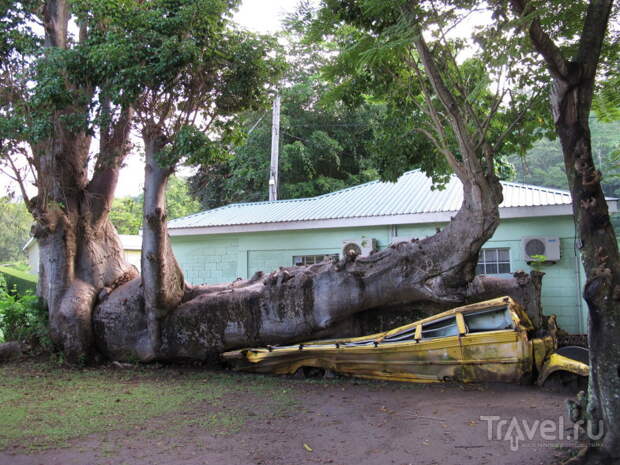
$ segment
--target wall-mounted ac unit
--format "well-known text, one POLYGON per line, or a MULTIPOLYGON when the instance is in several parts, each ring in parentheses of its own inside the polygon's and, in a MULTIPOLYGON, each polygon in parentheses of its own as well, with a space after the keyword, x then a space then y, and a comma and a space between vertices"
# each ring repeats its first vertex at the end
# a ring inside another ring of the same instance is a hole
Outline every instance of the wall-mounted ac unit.
POLYGON ((348 240, 343 241, 340 256, 343 257, 353 253, 358 256, 368 256, 373 252, 377 250, 377 243, 376 239, 362 238, 358 239, 348 240))
POLYGON ((560 241, 559 237, 539 236, 530 236, 528 237, 523 237, 521 241, 522 247, 522 253, 525 261, 528 262, 540 261, 539 257, 544 256, 544 261, 551 262, 555 262, 559 261, 561 257, 560 250, 560 241))

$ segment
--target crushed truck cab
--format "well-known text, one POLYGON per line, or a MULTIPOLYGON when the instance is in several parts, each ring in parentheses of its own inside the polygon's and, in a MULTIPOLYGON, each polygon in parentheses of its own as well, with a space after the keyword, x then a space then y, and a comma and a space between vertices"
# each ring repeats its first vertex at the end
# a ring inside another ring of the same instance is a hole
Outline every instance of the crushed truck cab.
POLYGON ((575 357, 573 353, 556 352, 557 340, 553 330, 543 337, 531 337, 535 329, 523 308, 508 296, 460 307, 384 332, 361 337, 312 341, 293 345, 243 349, 224 353, 222 357, 237 370, 261 373, 293 374, 302 368, 320 368, 355 377, 424 383, 448 381, 469 382, 503 382, 514 383, 531 381, 538 374, 538 383, 542 384, 553 373, 560 370, 583 376, 588 376, 587 356, 575 357))

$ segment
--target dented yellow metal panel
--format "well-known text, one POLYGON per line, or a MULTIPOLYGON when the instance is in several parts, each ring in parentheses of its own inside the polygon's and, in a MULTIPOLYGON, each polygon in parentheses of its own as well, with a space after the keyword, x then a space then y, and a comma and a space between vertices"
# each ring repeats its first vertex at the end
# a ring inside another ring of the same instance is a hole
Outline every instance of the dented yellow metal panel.
POLYGON ((589 376, 589 366, 583 363, 556 353, 552 353, 546 361, 539 375, 537 382, 538 385, 542 386, 551 374, 560 371, 572 373, 581 376, 589 376))
POLYGON ((554 344, 553 338, 529 339, 528 332, 534 329, 524 310, 509 297, 505 297, 453 309, 425 319, 384 332, 361 337, 312 341, 292 346, 245 349, 226 353, 222 355, 238 370, 277 374, 293 374, 302 367, 311 367, 327 369, 347 375, 365 378, 414 382, 436 382, 450 380, 465 382, 495 381, 516 382, 531 378, 536 368, 541 368, 554 344), (492 324, 499 324, 501 329, 493 330, 492 324), (446 334, 437 338, 431 334, 446 334), (494 315, 502 318, 493 320, 494 315))

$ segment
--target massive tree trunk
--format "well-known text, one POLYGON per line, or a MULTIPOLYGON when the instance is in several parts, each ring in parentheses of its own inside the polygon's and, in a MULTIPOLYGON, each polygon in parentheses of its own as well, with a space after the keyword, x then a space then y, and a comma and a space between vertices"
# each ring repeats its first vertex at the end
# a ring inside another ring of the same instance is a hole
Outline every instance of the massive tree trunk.
POLYGON ((610 220, 607 204, 600 183, 601 173, 595 169, 591 148, 591 141, 588 121, 593 82, 583 82, 583 70, 577 69, 569 74, 567 80, 555 79, 552 103, 557 129, 564 154, 566 170, 573 199, 573 209, 579 232, 582 259, 587 279, 583 294, 589 309, 589 330, 590 368, 588 409, 589 421, 602 421, 605 435, 601 447, 592 448, 587 454, 591 463, 618 463, 620 459, 620 346, 617 342, 620 338, 620 260, 615 232, 610 220))
MULTIPOLYGON (((92 325, 92 310, 99 296, 136 276, 137 271, 125 262, 122 247, 115 229, 107 219, 122 162, 126 154, 131 115, 129 108, 122 110, 116 122, 101 126, 100 149, 92 178, 88 177, 88 165, 91 137, 85 129, 72 128, 66 120, 85 120, 89 110, 88 103, 95 92, 87 86, 77 87, 67 82, 67 90, 75 96, 75 103, 54 111, 51 117, 52 130, 47 140, 31 145, 38 174, 37 181, 38 195, 30 201, 29 207, 36 222, 34 233, 40 248, 40 263, 38 292, 48 305, 52 341, 64 352, 67 359, 76 362, 86 362, 96 355, 92 325)), ((63 49, 69 46, 67 36, 70 9, 67 1, 58 0, 46 2, 43 15, 46 47, 63 49)), ((109 102, 103 102, 103 111, 108 110, 109 102)), ((80 30, 80 40, 85 37, 85 30, 80 30)))
POLYGON ((34 233, 40 248, 40 263, 38 292, 48 305, 52 341, 65 353, 68 359, 75 362, 85 362, 95 355, 91 315, 97 298, 123 283, 137 277, 137 270, 125 262, 122 245, 115 229, 108 219, 108 215, 118 177, 128 130, 128 119, 118 127, 112 139, 102 141, 101 147, 105 152, 98 161, 93 178, 88 180, 86 166, 90 138, 84 134, 68 132, 58 125, 55 138, 50 141, 49 148, 37 156, 39 167, 39 195, 30 203, 36 222, 34 233))
POLYGON ((158 357, 161 346, 161 334, 160 321, 181 303, 185 292, 185 284, 183 275, 173 254, 167 229, 165 193, 168 180, 173 171, 173 167, 163 167, 159 161, 166 143, 165 136, 155 127, 147 127, 143 132, 146 159, 145 172, 144 215, 141 265, 142 269, 142 286, 150 345, 150 354, 146 359, 154 359, 158 357))
MULTIPOLYGON (((599 433, 598 422, 602 421, 604 437, 601 444, 586 449, 573 461, 577 463, 620 463, 620 343, 620 259, 615 232, 610 220, 606 200, 601 187, 602 173, 596 169, 592 155, 589 121, 597 68, 613 0, 592 0, 589 5, 577 54, 572 61, 567 61, 536 19, 531 22, 528 32, 535 47, 544 58, 553 79, 553 86, 550 94, 551 106, 558 136, 561 142, 569 186, 573 201, 573 211, 579 232, 581 256, 587 278, 583 294, 589 309, 590 371, 587 412, 583 420, 594 422, 594 433, 599 433)), ((526 0, 512 0, 514 10, 521 16, 532 12, 526 0)))

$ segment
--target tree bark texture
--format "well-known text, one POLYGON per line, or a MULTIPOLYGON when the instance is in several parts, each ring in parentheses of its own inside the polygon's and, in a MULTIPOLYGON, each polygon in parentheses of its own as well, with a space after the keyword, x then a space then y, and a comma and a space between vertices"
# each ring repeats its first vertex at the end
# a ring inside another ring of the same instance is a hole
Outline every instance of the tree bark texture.
POLYGON ((592 82, 583 82, 583 71, 578 66, 568 76, 567 80, 556 78, 552 98, 552 106, 556 120, 556 127, 562 146, 570 189, 573 199, 573 211, 578 226, 582 260, 587 278, 583 294, 589 308, 589 332, 590 366, 588 415, 595 424, 600 420, 604 422, 605 434, 602 446, 589 452, 586 461, 590 463, 620 463, 620 343, 620 261, 616 235, 610 220, 607 204, 600 183, 602 176, 595 168, 591 148, 591 140, 588 120, 592 91, 592 82))
MULTIPOLYGON (((589 325, 590 373, 586 419, 597 425, 599 420, 603 422, 604 434, 602 444, 584 449, 572 463, 620 463, 620 343, 620 260, 616 235, 610 220, 607 203, 601 187, 602 173, 596 169, 592 155, 589 121, 597 68, 614 0, 590 0, 578 49, 572 60, 567 60, 536 18, 529 23, 528 34, 535 48, 545 60, 553 81, 550 97, 551 108, 564 156, 566 173, 573 201, 573 211, 579 234, 581 256, 587 278, 583 294, 589 309, 589 325)), ((516 14, 524 16, 532 13, 532 7, 527 0, 510 0, 516 14)))
POLYGON ((165 194, 169 177, 173 172, 173 168, 167 167, 162 167, 158 159, 165 146, 165 138, 156 128, 146 127, 143 135, 146 156, 145 177, 144 212, 141 267, 142 271, 142 287, 144 295, 144 304, 151 349, 150 359, 157 359, 161 346, 161 334, 160 321, 181 303, 185 292, 185 284, 183 275, 173 254, 167 229, 165 194))

